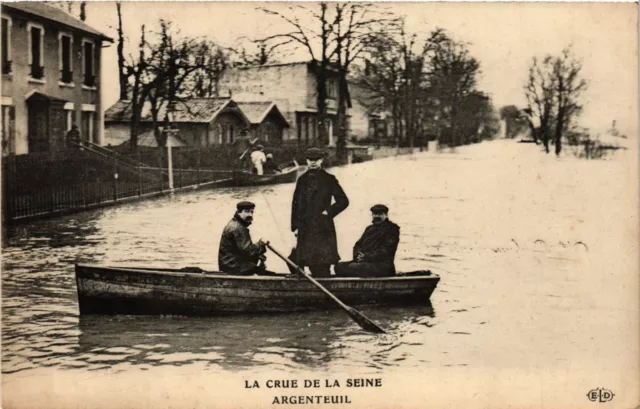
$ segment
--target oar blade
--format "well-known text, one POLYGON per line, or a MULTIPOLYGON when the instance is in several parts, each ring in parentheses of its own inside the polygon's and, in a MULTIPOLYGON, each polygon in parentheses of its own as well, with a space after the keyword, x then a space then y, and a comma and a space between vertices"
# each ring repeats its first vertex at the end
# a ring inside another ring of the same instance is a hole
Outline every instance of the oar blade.
POLYGON ((346 311, 349 315, 361 328, 369 332, 379 334, 384 334, 387 332, 380 327, 371 320, 365 316, 359 311, 351 307, 347 307, 346 311))

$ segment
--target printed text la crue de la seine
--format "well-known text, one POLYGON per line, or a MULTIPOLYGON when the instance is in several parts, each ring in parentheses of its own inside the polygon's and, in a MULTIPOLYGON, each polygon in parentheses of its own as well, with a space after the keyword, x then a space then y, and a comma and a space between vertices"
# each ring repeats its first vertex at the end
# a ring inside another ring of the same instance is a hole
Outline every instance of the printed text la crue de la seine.
MULTIPOLYGON (((245 380, 244 385, 245 389, 259 389, 263 388, 272 389, 301 389, 303 390, 339 388, 375 388, 382 387, 382 378, 349 378, 345 380, 333 379, 287 379, 283 380, 273 379, 269 379, 265 381, 253 380, 245 380)), ((302 393, 304 394, 280 395, 273 396, 272 404, 348 404, 352 402, 349 396, 345 394, 338 395, 302 393)))

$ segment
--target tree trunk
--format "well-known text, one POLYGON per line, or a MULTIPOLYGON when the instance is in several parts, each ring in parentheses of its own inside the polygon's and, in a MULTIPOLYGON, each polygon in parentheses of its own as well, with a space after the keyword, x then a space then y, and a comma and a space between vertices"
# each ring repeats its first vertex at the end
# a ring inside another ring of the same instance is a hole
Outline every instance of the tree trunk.
POLYGON ((324 147, 328 141, 327 119, 327 111, 326 98, 327 94, 326 85, 326 67, 324 63, 321 63, 317 76, 317 102, 318 124, 318 132, 316 144, 320 147, 324 147))
POLYGON ((337 116, 337 135, 336 148, 337 158, 340 163, 346 163, 348 155, 346 145, 346 140, 348 131, 347 116, 347 107, 348 103, 347 99, 348 95, 348 86, 346 77, 346 73, 342 69, 339 84, 339 92, 337 116))
POLYGON ((564 112, 561 108, 561 110, 559 110, 557 119, 556 123, 555 136, 555 153, 558 157, 562 148, 561 144, 562 136, 562 131, 564 124, 564 112))
POLYGON ((125 71, 124 44, 124 38, 122 26, 121 3, 117 1, 116 5, 117 9, 118 21, 118 41, 117 50, 118 56, 119 78, 120 93, 119 98, 126 101, 128 92, 127 75, 125 71))

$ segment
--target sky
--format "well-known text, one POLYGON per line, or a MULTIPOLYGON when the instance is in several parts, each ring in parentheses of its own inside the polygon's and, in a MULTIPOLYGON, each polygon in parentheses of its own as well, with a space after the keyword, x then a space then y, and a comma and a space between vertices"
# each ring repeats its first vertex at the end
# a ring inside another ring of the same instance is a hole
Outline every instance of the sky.
MULTIPOLYGON (((576 56, 583 61, 583 75, 590 85, 584 96, 585 109, 579 123, 595 131, 601 131, 611 126, 612 121, 616 119, 618 129, 630 136, 637 134, 638 108, 638 56, 637 5, 633 3, 435 3, 382 3, 399 15, 407 17, 407 30, 424 36, 436 27, 444 28, 454 38, 468 43, 471 54, 480 62, 481 72, 478 88, 491 96, 496 107, 511 104, 524 107, 526 102, 523 90, 532 58, 550 54, 558 55, 564 47, 571 44, 576 56)), ((148 30, 156 26, 159 18, 171 20, 184 36, 203 36, 226 46, 237 44, 240 37, 253 38, 281 32, 285 29, 278 20, 255 9, 267 3, 237 2, 125 2, 122 7, 125 36, 129 42, 127 49, 132 51, 139 37, 141 24, 145 24, 148 30)), ((117 22, 115 2, 89 2, 87 9, 87 23, 116 39, 117 22)), ((102 79, 105 106, 109 106, 118 99, 118 84, 116 45, 103 49, 103 70, 102 79)), ((267 7, 281 11, 286 11, 287 3, 271 2, 267 7)), ((305 59, 306 54, 302 51, 288 58, 297 61, 305 59)), ((305 3, 310 8, 315 3, 305 3)))

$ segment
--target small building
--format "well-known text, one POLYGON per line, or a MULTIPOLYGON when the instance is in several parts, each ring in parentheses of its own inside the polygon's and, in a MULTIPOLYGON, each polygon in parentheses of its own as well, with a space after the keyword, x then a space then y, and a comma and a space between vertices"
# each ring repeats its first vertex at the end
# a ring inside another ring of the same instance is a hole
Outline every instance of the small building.
MULTIPOLYGON (((273 101, 291 127, 283 129, 283 142, 310 145, 317 143, 319 118, 317 103, 317 77, 318 67, 315 61, 300 62, 243 67, 228 69, 223 72, 218 88, 221 97, 225 95, 239 101, 273 101)), ((338 105, 339 73, 335 68, 329 67, 328 71, 326 104, 327 108, 327 126, 329 138, 327 144, 331 145, 335 143, 334 129, 335 125, 338 105)))
POLYGON ((352 141, 367 141, 382 144, 387 140, 388 136, 387 114, 384 110, 384 105, 379 97, 373 93, 355 84, 351 84, 350 88, 352 103, 352 109, 349 110, 349 135, 352 141))
POLYGON ((273 101, 257 102, 238 102, 239 109, 246 115, 250 123, 249 133, 252 138, 259 138, 264 144, 278 145, 282 143, 285 130, 291 127, 286 119, 273 101))
MULTIPOLYGON (((175 136, 187 146, 205 146, 232 144, 236 139, 241 131, 248 131, 265 142, 279 144, 282 139, 283 130, 289 127, 288 123, 277 107, 274 102, 246 102, 238 103, 228 98, 190 98, 175 103, 173 115, 172 125, 177 131, 175 136)), ((119 145, 130 140, 131 102, 127 100, 121 100, 105 111, 105 127, 106 143, 113 145, 119 145)), ((153 129, 150 106, 148 102, 142 110, 140 129, 141 134, 152 131, 153 129)), ((159 111, 158 117, 161 121, 165 116, 167 106, 162 106, 159 111)))
POLYGON ((101 65, 101 51, 105 44, 114 42, 110 38, 60 9, 41 2, 3 2, 1 17, 2 121, 2 155, 18 155, 36 152, 54 152, 65 148, 64 137, 74 123, 78 125, 81 139, 99 144, 103 142, 103 124, 100 81, 101 65))

